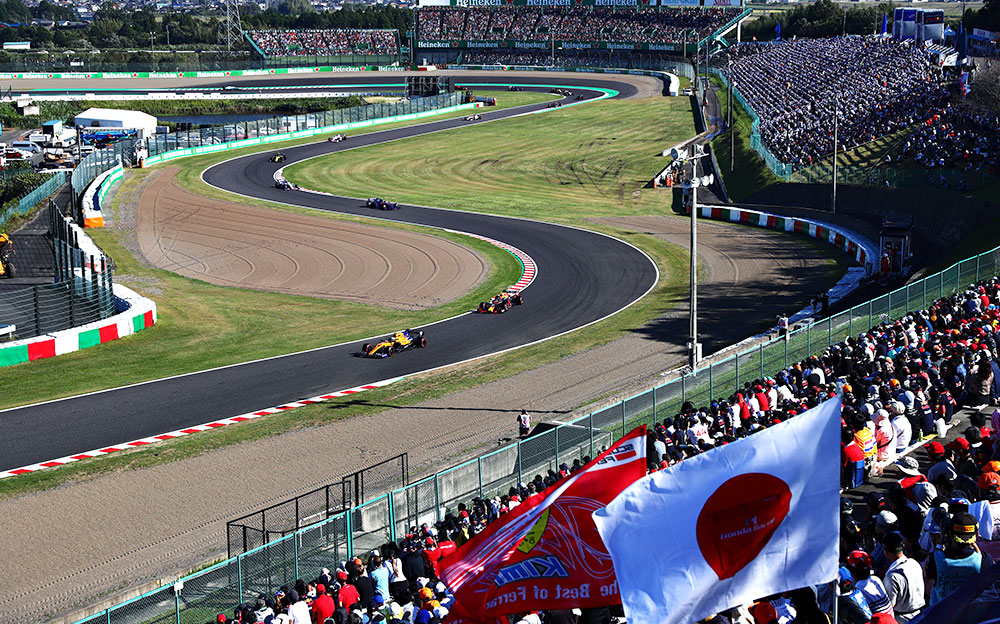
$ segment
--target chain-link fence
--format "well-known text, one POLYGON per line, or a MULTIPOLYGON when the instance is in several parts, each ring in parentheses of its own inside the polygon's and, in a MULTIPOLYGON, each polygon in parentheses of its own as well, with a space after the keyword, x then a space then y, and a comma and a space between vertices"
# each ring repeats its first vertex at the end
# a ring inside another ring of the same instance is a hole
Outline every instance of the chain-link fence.
MULTIPOLYGON (((865 167, 854 165, 837 164, 837 179, 839 183, 866 186, 875 186, 894 189, 922 187, 967 191, 977 190, 996 182, 997 178, 986 171, 977 170, 963 171, 954 169, 922 168, 917 169, 880 166, 865 167)), ((794 171, 789 178, 790 182, 813 183, 830 183, 832 179, 832 163, 818 163, 794 171)))
POLYGON ((458 504, 479 496, 490 497, 508 492, 510 487, 577 459, 592 458, 633 427, 675 415, 686 400, 698 405, 706 404, 714 397, 728 397, 745 383, 772 373, 844 339, 916 309, 925 308, 935 299, 955 293, 968 284, 1000 273, 1000 246, 990 251, 959 262, 948 269, 779 338, 763 343, 609 406, 398 489, 273 542, 265 544, 218 565, 81 621, 90 623, 171 622, 201 624, 214 613, 231 611, 236 604, 299 578, 314 578, 322 567, 330 567, 354 553, 365 552, 407 533, 409 528, 442 520, 447 513, 454 513, 458 504))
MULTIPOLYGON (((28 286, 6 290, 0 300, 0 323, 14 325, 16 329, 15 338, 24 339, 84 325, 110 317, 116 313, 116 302, 113 294, 110 262, 102 255, 92 255, 81 249, 76 232, 70 226, 54 202, 50 200, 48 208, 54 258, 55 282, 51 284, 28 286)), ((79 340, 86 341, 95 338, 85 331, 79 340)), ((98 335, 95 342, 101 342, 98 335)))
POLYGON ((355 505, 407 485, 408 481, 408 453, 403 453, 348 475, 338 481, 257 511, 226 523, 228 553, 230 557, 252 550, 277 538, 288 535, 305 526, 315 524, 336 514, 341 513, 355 505))
MULTIPOLYGON (((5 225, 11 218, 26 214, 41 202, 54 193, 65 183, 66 177, 65 172, 57 172, 49 177, 36 187, 24 193, 18 198, 7 203, 6 208, 0 208, 0 231, 3 231, 5 225)), ((26 173, 31 173, 32 169, 30 165, 16 165, 0 172, 0 182, 15 178, 26 173)))
POLYGON ((159 134, 149 138, 147 145, 149 155, 153 156, 180 149, 201 147, 263 137, 267 137, 383 118, 427 112, 459 104, 464 96, 460 93, 450 93, 424 98, 416 98, 394 102, 381 102, 360 106, 321 112, 234 123, 189 129, 168 134, 159 134))

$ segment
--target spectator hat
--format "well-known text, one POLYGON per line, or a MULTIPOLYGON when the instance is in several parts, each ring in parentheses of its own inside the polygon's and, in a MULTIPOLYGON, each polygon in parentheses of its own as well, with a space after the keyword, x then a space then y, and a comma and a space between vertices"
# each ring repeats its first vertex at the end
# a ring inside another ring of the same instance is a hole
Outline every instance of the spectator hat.
POLYGON ((948 444, 948 448, 955 450, 962 450, 966 451, 970 449, 970 444, 968 440, 964 438, 957 438, 948 444))
POLYGON ((216 617, 216 622, 221 623, 219 624, 224 624, 226 623, 228 619, 226 615, 222 613, 219 613, 216 617))
POLYGON ((316 585, 316 591, 319 596, 319 594, 323 594, 326 592, 326 588, 324 584, 320 583, 316 585))
POLYGON ((927 450, 929 454, 933 457, 939 457, 943 456, 945 450, 943 445, 938 441, 933 441, 927 445, 927 450))
POLYGON ((872 565, 870 556, 864 550, 855 550, 848 554, 846 561, 847 567, 851 570, 871 570, 872 565))
POLYGON ((338 570, 337 573, 337 578, 340 580, 346 580, 348 577, 348 573, 344 570, 338 570))
POLYGON ((994 461, 987 462, 983 468, 983 471, 986 472, 1000 473, 1000 461, 992 460, 994 461))
POLYGON ((418 596, 423 600, 428 600, 433 598, 434 594, 433 590, 427 587, 422 587, 418 592, 418 596))
POLYGON ((953 538, 956 542, 963 544, 971 544, 975 542, 978 524, 974 517, 968 513, 962 512, 954 515, 951 522, 951 530, 953 538))
POLYGON ((905 474, 912 476, 916 476, 920 474, 918 462, 913 457, 904 457, 899 460, 896 463, 898 469, 905 474))
POLYGON ((299 593, 295 590, 291 590, 288 594, 289 604, 293 604, 299 601, 299 593))
POLYGON ((884 509, 875 516, 877 528, 885 530, 890 528, 896 525, 898 521, 898 517, 892 512, 884 509))
POLYGON ((882 545, 888 553, 899 553, 903 551, 904 541, 903 537, 898 532, 890 532, 885 535, 882 540, 882 545))
POLYGON ((1000 475, 994 472, 983 472, 978 479, 977 484, 980 489, 991 491, 996 491, 1000 490, 1000 475))

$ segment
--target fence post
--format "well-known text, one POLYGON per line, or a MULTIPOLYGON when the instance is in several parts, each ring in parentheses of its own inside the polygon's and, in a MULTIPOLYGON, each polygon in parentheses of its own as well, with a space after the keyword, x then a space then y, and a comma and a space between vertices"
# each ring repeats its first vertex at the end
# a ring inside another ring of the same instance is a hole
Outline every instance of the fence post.
POLYGON ((346 538, 347 558, 350 558, 353 554, 353 519, 352 521, 353 512, 350 508, 346 513, 346 538))
MULTIPOLYGON (((482 462, 482 456, 477 457, 478 480, 478 484, 479 497, 482 498, 483 496, 483 485, 482 462)), ((558 441, 557 443, 557 459, 558 457, 558 441)))
POLYGON ((760 377, 763 378, 764 376, 764 363, 763 348, 764 344, 762 342, 759 346, 759 350, 760 372, 760 377))
POLYGON ((853 336, 853 308, 849 310, 850 317, 849 315, 849 329, 848 336, 853 336))
POLYGON ((589 456, 592 457, 594 456, 594 438, 593 417, 593 413, 590 413, 588 417, 589 421, 590 441, 590 449, 589 456))
POLYGON ((652 414, 654 425, 657 418, 657 386, 652 387, 652 398, 653 414, 652 414))
POLYGON ((293 541, 293 550, 294 572, 294 578, 299 579, 299 540, 300 532, 296 531, 292 533, 293 541))
POLYGON ((980 276, 980 268, 981 254, 976 256, 976 277, 974 281, 978 281, 981 279, 980 276))
POLYGON ((435 474, 434 482, 435 484, 435 498, 436 504, 435 513, 436 521, 441 521, 441 509, 440 486, 439 481, 438 474, 435 474))
POLYGON ((686 384, 685 380, 687 375, 683 373, 680 378, 682 394, 682 399, 681 403, 683 404, 685 402, 686 398, 685 394, 686 390, 685 388, 686 384))
POLYGON ((110 624, 111 620, 110 619, 110 608, 109 608, 105 610, 106 623, 109 624, 110 624))
POLYGON ((626 420, 626 412, 625 403, 624 399, 621 403, 622 425, 622 431, 621 435, 623 436, 625 432, 626 420))
POLYGON ((710 364, 708 368, 709 372, 709 402, 710 404, 714 396, 714 365, 710 364))
POLYGON ((827 321, 828 325, 828 337, 827 348, 833 344, 832 337, 832 324, 833 326, 832 319, 834 317, 828 317, 827 321))
POLYGON ((394 492, 390 491, 388 495, 389 527, 389 537, 390 541, 395 542, 396 540, 395 514, 394 497, 394 492))
POLYGON ((873 327, 872 310, 872 299, 868 299, 868 316, 869 320, 868 327, 869 325, 869 330, 873 327))
POLYGON ((554 429, 555 445, 555 464, 557 472, 560 464, 559 459, 560 452, 559 435, 561 426, 554 429))
MULTIPOLYGON (((242 602, 243 593, 242 572, 242 560, 243 554, 239 554, 237 557, 237 572, 238 590, 239 602, 242 602)), ((178 620, 179 622, 179 615, 178 620)))
MULTIPOLYGON (((180 615, 179 611, 180 607, 179 596, 179 592, 175 589, 174 593, 175 601, 175 624, 180 624, 180 615)), ((240 594, 240 599, 242 602, 242 591, 240 594)))
MULTIPOLYGON (((783 368, 788 368, 788 351, 790 340, 790 335, 786 333, 785 339, 783 341, 784 345, 783 348, 784 352, 783 359, 783 368)), ((790 329, 786 329, 786 332, 791 330, 790 329)))
POLYGON ((740 354, 738 351, 734 359, 735 359, 735 369, 736 379, 735 384, 734 391, 738 390, 740 386, 740 379, 739 366, 740 354))
POLYGON ((812 356, 811 339, 811 329, 813 325, 812 323, 806 327, 807 347, 806 353, 806 357, 812 356))
MULTIPOLYGON (((519 440, 517 443, 517 461, 518 483, 523 482, 522 467, 522 442, 519 440)), ((593 433, 591 430, 591 440, 593 440, 593 433)), ((591 428, 592 426, 592 415, 591 417, 591 428)), ((593 447, 593 442, 591 442, 591 447, 593 447)))

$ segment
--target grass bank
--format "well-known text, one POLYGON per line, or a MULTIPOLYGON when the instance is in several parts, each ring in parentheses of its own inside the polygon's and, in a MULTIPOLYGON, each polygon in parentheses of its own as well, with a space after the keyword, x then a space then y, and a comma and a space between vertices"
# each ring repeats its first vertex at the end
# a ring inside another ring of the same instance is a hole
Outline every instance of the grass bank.
POLYGON ((508 216, 533 218, 562 223, 578 223, 582 218, 663 213, 669 211, 670 193, 644 188, 645 183, 665 165, 661 150, 695 134, 690 98, 652 98, 635 100, 607 100, 497 123, 489 123, 313 159, 284 169, 287 178, 303 186, 358 197, 381 195, 395 201, 464 210, 472 209, 508 216), (435 185, 426 185, 427 171, 434 172, 435 185), (400 153, 420 153, 420 158, 398 158, 400 153))
MULTIPOLYGON (((261 150, 254 147, 171 162, 182 167, 176 178, 182 187, 206 195, 246 204, 330 218, 429 233, 472 248, 484 256, 491 264, 490 276, 483 284, 456 300, 435 308, 414 312, 360 304, 218 286, 147 266, 126 249, 122 233, 111 228, 88 231, 102 249, 117 261, 116 280, 156 300, 160 320, 154 328, 125 339, 67 355, 0 369, 0 409, 6 408, 332 344, 395 330, 404 325, 421 325, 475 308, 478 302, 520 279, 521 265, 511 254, 478 239, 437 230, 250 200, 214 189, 201 181, 199 173, 216 162, 261 150), (371 319, 362 327, 358 327, 357 318, 371 319)), ((151 170, 130 170, 115 196, 113 212, 134 193, 151 170)), ((549 100, 551 95, 526 92, 503 94, 499 106, 515 106, 549 100)), ((414 123, 412 121, 348 132, 355 135, 414 123)), ((315 137, 268 145, 269 150, 282 146, 318 141, 315 137)), ((468 114, 461 111, 433 119, 468 114)))

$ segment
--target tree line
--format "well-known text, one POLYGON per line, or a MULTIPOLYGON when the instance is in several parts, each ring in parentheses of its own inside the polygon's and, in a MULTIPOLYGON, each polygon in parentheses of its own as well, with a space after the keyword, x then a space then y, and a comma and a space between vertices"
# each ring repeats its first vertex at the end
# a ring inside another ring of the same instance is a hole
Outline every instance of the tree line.
MULTIPOLYGON (((123 11, 106 4, 95 13, 93 21, 80 27, 50 29, 29 25, 32 19, 73 22, 78 19, 72 9, 43 0, 35 7, 28 8, 22 0, 0 0, 0 22, 13 26, 0 28, 0 41, 31 41, 33 49, 105 50, 110 49, 164 49, 167 45, 193 48, 218 45, 221 15, 157 14, 151 10, 123 11)), ((243 29, 294 28, 340 28, 397 29, 403 39, 412 19, 412 10, 387 6, 374 6, 317 12, 307 0, 284 0, 279 4, 262 12, 257 4, 246 4, 241 7, 243 29)))

